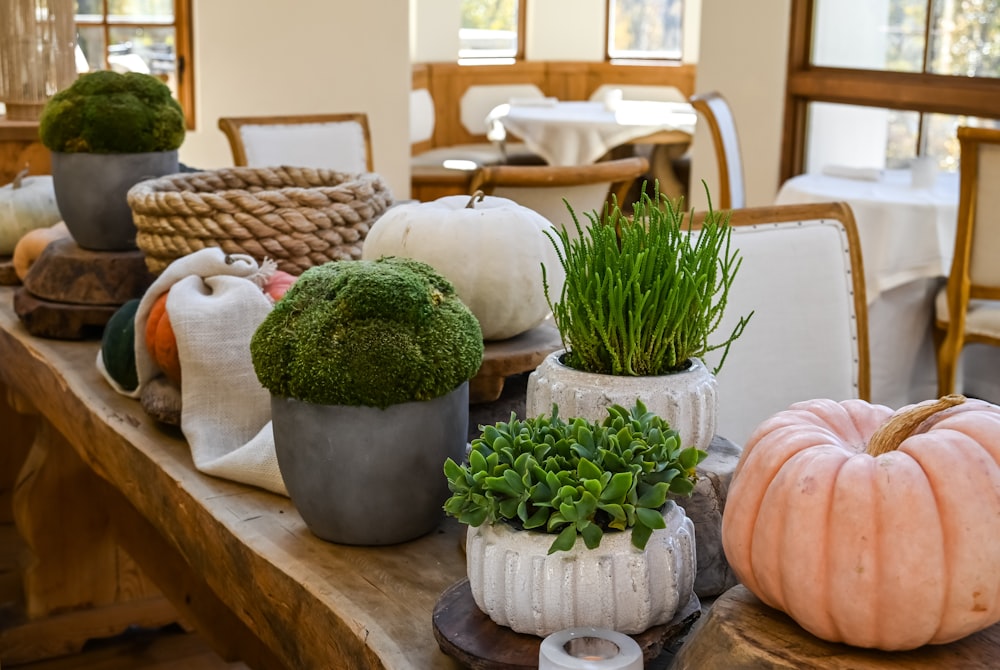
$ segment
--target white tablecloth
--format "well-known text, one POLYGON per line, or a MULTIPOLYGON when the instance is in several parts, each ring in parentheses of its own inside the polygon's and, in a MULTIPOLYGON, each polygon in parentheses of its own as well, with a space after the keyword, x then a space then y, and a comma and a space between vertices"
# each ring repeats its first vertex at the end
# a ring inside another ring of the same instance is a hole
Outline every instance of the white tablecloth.
POLYGON ((487 127, 495 133, 498 124, 507 132, 521 138, 530 149, 542 157, 551 165, 581 165, 595 162, 611 149, 638 138, 665 130, 678 130, 690 136, 694 131, 696 114, 690 104, 684 103, 627 100, 619 102, 615 110, 609 110, 603 102, 561 101, 546 99, 528 104, 502 104, 492 110, 486 119, 487 127))
MULTIPOLYGON (((933 340, 934 298, 950 269, 957 218, 958 174, 942 172, 931 189, 912 188, 909 170, 885 170, 878 179, 863 179, 814 174, 796 176, 782 186, 776 200, 778 204, 830 201, 846 201, 854 212, 861 243, 869 311, 869 334, 872 401, 895 407, 937 397, 936 361, 933 340)), ((1000 390, 995 380, 1000 379, 1000 351, 969 347, 964 353, 958 381, 960 391, 1000 404, 1000 390)))
POLYGON ((909 170, 886 170, 880 180, 855 179, 818 174, 807 174, 794 177, 783 184, 776 198, 777 204, 844 201, 851 206, 859 229, 866 280, 867 299, 870 305, 884 292, 918 279, 942 277, 948 274, 953 253, 958 201, 958 175, 954 173, 941 173, 932 189, 912 188, 909 170))

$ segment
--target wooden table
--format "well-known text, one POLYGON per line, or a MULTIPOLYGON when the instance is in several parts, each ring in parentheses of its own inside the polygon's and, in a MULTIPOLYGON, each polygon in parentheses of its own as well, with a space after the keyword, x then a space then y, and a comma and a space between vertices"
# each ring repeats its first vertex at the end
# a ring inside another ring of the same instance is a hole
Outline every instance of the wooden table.
POLYGON ((33 555, 23 571, 24 601, 16 618, 5 612, 0 624, 0 660, 4 665, 79 649, 86 637, 119 632, 129 623, 154 625, 177 619, 201 632, 225 658, 242 658, 250 667, 296 670, 339 668, 458 668, 458 664, 440 651, 432 633, 432 613, 439 594, 466 575, 460 540, 464 529, 449 518, 432 534, 413 542, 386 548, 349 547, 327 543, 312 536, 287 498, 197 473, 185 439, 150 420, 136 401, 115 394, 94 367, 99 343, 50 340, 30 336, 13 313, 11 287, 1 287, 0 292, 0 501, 13 508, 17 529, 33 555), (170 601, 171 608, 150 585, 150 579, 170 601), (12 499, 3 499, 18 472, 12 499))

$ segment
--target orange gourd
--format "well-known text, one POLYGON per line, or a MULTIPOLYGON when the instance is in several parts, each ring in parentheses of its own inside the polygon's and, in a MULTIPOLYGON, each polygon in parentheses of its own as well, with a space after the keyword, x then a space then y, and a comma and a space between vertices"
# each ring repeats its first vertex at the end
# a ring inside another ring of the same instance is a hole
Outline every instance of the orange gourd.
POLYGON ((171 381, 179 385, 181 381, 181 369, 176 340, 166 308, 167 291, 158 296, 151 307, 147 318, 145 332, 145 342, 147 350, 153 361, 171 381))
POLYGON ((65 238, 70 237, 70 233, 64 222, 60 221, 52 226, 34 229, 21 236, 14 248, 12 262, 17 277, 23 281, 31 267, 49 244, 54 241, 65 238))
POLYGON ((958 395, 898 410, 861 401, 814 400, 798 403, 760 424, 747 443, 730 485, 721 530, 726 557, 741 582, 765 603, 790 615, 802 627, 824 640, 887 650, 901 650, 954 641, 1000 621, 1000 407, 958 395))

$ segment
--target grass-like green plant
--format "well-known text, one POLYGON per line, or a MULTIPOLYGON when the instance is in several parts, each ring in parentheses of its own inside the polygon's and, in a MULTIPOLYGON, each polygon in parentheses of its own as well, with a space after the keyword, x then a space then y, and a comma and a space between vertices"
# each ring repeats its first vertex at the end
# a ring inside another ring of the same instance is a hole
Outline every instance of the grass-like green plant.
POLYGON ((573 238, 563 226, 551 238, 566 274, 559 300, 554 302, 543 265, 543 288, 567 353, 562 362, 575 369, 602 374, 640 376, 667 374, 688 368, 690 359, 720 348, 724 351, 713 372, 720 370, 732 343, 741 335, 752 314, 742 317, 726 339, 715 344, 708 341, 722 320, 730 288, 741 263, 737 249, 732 249, 728 212, 710 210, 699 232, 692 235, 690 215, 687 220, 681 199, 675 202, 659 192, 658 185, 652 197, 644 191, 633 207, 633 217, 626 216, 616 202, 601 212, 586 213, 588 225, 584 226, 567 202, 577 234, 573 238))
POLYGON ((541 416, 520 421, 513 413, 509 421, 483 427, 482 434, 472 441, 467 463, 460 465, 449 458, 443 467, 452 494, 443 509, 461 522, 476 527, 484 523, 508 522, 515 528, 556 534, 548 553, 571 549, 580 535, 589 549, 598 547, 605 532, 632 529, 631 543, 643 550, 653 530, 666 527, 661 511, 670 494, 686 496, 694 489, 695 467, 707 454, 693 447, 681 448, 679 434, 639 401, 630 410, 616 404, 608 409, 609 416, 598 424, 581 418, 562 420, 555 405, 550 417, 541 416))

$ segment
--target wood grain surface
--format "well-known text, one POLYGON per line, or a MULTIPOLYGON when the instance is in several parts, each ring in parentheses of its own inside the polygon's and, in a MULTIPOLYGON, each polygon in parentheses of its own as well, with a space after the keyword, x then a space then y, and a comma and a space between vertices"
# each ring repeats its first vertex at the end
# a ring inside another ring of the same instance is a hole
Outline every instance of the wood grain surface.
MULTIPOLYGON (((463 529, 453 520, 445 520, 436 531, 416 541, 390 547, 372 548, 335 545, 312 536, 287 498, 196 472, 186 443, 178 433, 162 430, 136 401, 117 395, 95 370, 98 343, 40 339, 29 334, 13 312, 13 288, 2 287, 0 299, 0 381, 37 408, 43 420, 64 436, 78 457, 136 512, 143 522, 115 524, 124 544, 135 526, 151 528, 178 560, 156 569, 157 554, 146 556, 138 563, 166 594, 172 591, 164 576, 182 568, 193 575, 285 668, 299 670, 341 667, 363 670, 368 668, 445 669, 460 667, 439 649, 432 632, 431 615, 439 595, 466 574, 459 540, 463 529)), ((200 626, 211 626, 211 613, 200 618, 200 626)), ((185 604, 197 612, 197 599, 185 604)), ((111 518, 125 519, 128 514, 111 514, 111 518)))
POLYGON ((1000 624, 948 645, 931 645, 907 652, 885 652, 826 642, 805 631, 784 613, 766 606, 744 587, 740 585, 729 590, 717 599, 677 653, 671 670, 751 670, 762 668, 786 670, 984 670, 1000 668, 1000 624))

